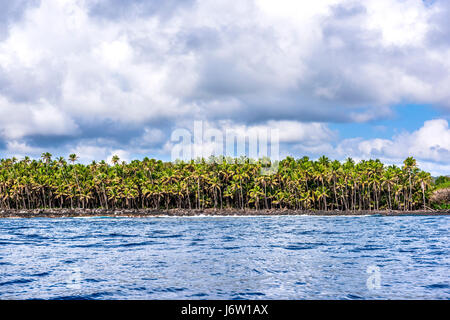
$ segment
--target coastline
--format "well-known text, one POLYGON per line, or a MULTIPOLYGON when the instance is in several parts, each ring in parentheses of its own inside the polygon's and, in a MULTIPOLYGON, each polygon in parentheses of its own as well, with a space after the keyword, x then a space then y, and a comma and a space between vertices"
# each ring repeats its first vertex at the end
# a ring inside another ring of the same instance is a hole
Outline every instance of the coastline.
POLYGON ((450 215, 450 210, 418 210, 410 211, 388 210, 371 210, 341 211, 295 210, 281 209, 259 210, 249 209, 245 210, 231 209, 171 209, 167 210, 143 209, 78 209, 64 209, 54 208, 52 209, 32 209, 28 210, 20 209, 14 209, 0 210, 0 218, 47 218, 100 217, 134 217, 138 218, 151 217, 184 217, 207 216, 216 216, 220 217, 233 216, 239 217, 240 216, 313 216, 427 216, 450 215))

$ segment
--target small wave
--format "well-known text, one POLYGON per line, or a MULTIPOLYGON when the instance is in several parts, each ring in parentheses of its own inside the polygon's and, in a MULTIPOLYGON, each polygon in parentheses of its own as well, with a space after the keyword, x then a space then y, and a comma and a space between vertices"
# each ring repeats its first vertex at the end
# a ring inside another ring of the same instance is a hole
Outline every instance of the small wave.
POLYGON ((76 262, 76 260, 69 259, 61 261, 66 264, 71 264, 76 262))
MULTIPOLYGON (((141 287, 135 287, 131 290, 136 291, 147 291, 147 288, 143 286, 139 286, 141 287)), ((128 287, 124 286, 120 288, 124 288, 128 289, 128 287)))
POLYGON ((117 233, 112 233, 108 234, 103 234, 99 236, 102 237, 114 237, 129 238, 136 237, 139 235, 133 235, 117 233))
POLYGON ((166 234, 167 232, 167 230, 152 230, 152 234, 166 234))
POLYGON ((295 231, 295 235, 308 235, 316 233, 316 230, 301 230, 303 231, 298 230, 300 231, 295 231))
POLYGON ((372 245, 367 245, 363 247, 360 247, 350 250, 352 252, 371 251, 382 250, 386 249, 385 247, 372 245))
POLYGON ((96 292, 98 293, 94 293, 85 295, 78 295, 60 296, 54 297, 49 300, 87 300, 98 299, 107 296, 113 295, 113 293, 111 292, 96 292))
POLYGON ((449 284, 441 283, 435 283, 437 284, 428 285, 423 287, 430 289, 445 289, 450 288, 450 285, 449 284))
POLYGON ((282 246, 282 248, 289 250, 299 250, 312 249, 323 246, 327 246, 327 244, 325 243, 320 242, 316 243, 310 243, 304 242, 306 243, 302 243, 294 244, 286 246, 282 246))
POLYGON ((246 299, 243 297, 248 296, 265 296, 265 294, 261 292, 240 292, 235 294, 235 297, 233 297, 233 300, 237 300, 246 299))
MULTIPOLYGON (((156 244, 159 243, 151 240, 147 240, 149 241, 135 242, 128 242, 130 243, 125 242, 117 244, 100 243, 82 244, 72 245, 69 247, 74 248, 113 248, 130 247, 143 246, 156 244)), ((68 263, 72 263, 70 262, 65 262, 68 263)))
POLYGON ((40 272, 42 273, 31 274, 28 276, 35 277, 43 277, 51 274, 49 273, 51 272, 40 272))
POLYGON ((0 286, 3 286, 15 284, 20 284, 29 283, 35 280, 25 279, 16 279, 18 280, 14 280, 3 282, 0 283, 0 286))
POLYGON ((11 245, 20 244, 22 243, 11 241, 0 241, 0 245, 11 245))
POLYGON ((315 247, 313 246, 308 246, 310 245, 305 246, 297 245, 291 245, 287 246, 281 247, 287 250, 301 250, 312 249, 315 247))
POLYGON ((204 297, 209 296, 205 293, 199 293, 195 294, 189 296, 191 297, 204 297))
POLYGON ((158 292, 168 292, 172 293, 184 291, 186 290, 186 288, 174 287, 169 287, 167 288, 158 288, 153 290, 153 291, 158 292))
POLYGON ((434 251, 429 254, 434 255, 441 256, 439 255, 444 255, 447 253, 444 251, 434 251))
POLYGON ((104 247, 104 245, 100 243, 93 243, 89 244, 79 244, 69 246, 72 248, 83 248, 100 247, 104 247))
POLYGON ((155 244, 157 243, 154 241, 142 241, 144 242, 129 243, 125 243, 117 245, 112 245, 107 247, 117 248, 124 247, 130 247, 143 246, 155 244))
POLYGON ((247 293, 246 294, 246 295, 255 296, 265 296, 265 294, 260 292, 249 292, 247 293))
POLYGON ((358 295, 350 294, 349 293, 346 297, 346 299, 357 300, 359 300, 364 299, 364 298, 358 295))
POLYGON ((23 236, 23 237, 28 239, 32 239, 47 240, 51 238, 37 234, 26 234, 24 235, 23 236))
POLYGON ((216 246, 218 247, 213 247, 210 249, 221 250, 234 250, 241 249, 241 247, 237 246, 216 246))
POLYGON ((166 239, 164 238, 180 238, 183 236, 179 234, 174 234, 172 235, 161 235, 151 236, 147 236, 147 238, 166 239))
POLYGON ((92 234, 83 234, 81 235, 77 235, 69 237, 64 237, 65 239, 70 240, 79 240, 77 239, 85 240, 92 237, 92 234))
POLYGON ((341 232, 333 231, 321 231, 320 233, 324 235, 332 235, 341 234, 341 232))

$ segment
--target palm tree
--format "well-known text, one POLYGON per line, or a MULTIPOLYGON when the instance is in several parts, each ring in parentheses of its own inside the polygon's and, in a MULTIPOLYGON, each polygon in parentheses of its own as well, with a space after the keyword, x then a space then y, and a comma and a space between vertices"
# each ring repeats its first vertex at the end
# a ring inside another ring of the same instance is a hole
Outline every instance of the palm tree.
MULTIPOLYGON (((52 154, 51 154, 47 152, 43 153, 42 153, 41 157, 47 165, 48 164, 49 164, 51 160, 52 154)), ((15 162, 15 158, 13 158, 12 161, 15 162)))
POLYGON ((114 154, 111 160, 111 161, 113 165, 117 165, 118 164, 120 160, 119 156, 115 155, 114 154))
POLYGON ((171 163, 153 159, 134 160, 127 164, 114 155, 111 166, 104 161, 94 162, 87 165, 76 163, 79 156, 72 154, 68 156, 69 166, 62 156, 53 161, 51 153, 43 153, 40 160, 31 160, 28 156, 19 162, 16 158, 0 159, 0 208, 8 209, 60 207, 107 208, 151 208, 159 209, 161 204, 167 209, 172 207, 201 209, 223 207, 225 202, 226 207, 243 209, 250 208, 258 209, 275 207, 293 209, 338 210, 395 209, 412 210, 421 205, 426 208, 428 189, 432 183, 430 175, 418 169, 415 160, 411 157, 405 160, 402 167, 392 166, 386 167, 378 160, 362 160, 356 164, 350 157, 343 163, 322 157, 315 161, 305 157, 296 160, 291 157, 282 160, 273 175, 260 170, 265 163, 261 160, 256 161, 246 158, 234 160, 219 158, 211 162, 203 160, 171 163))
POLYGON ((412 172, 416 167, 416 161, 413 157, 409 157, 403 162, 404 164, 403 168, 408 174, 409 187, 408 204, 408 209, 411 209, 412 193, 412 172))
POLYGON ((75 154, 70 154, 69 157, 69 161, 73 162, 71 163, 73 164, 77 161, 79 157, 75 154))
POLYGON ((258 185, 256 185, 251 189, 249 190, 249 194, 251 201, 251 202, 255 203, 256 210, 259 210, 259 198, 265 194, 263 193, 258 185))
POLYGON ((431 177, 429 173, 422 171, 421 171, 417 174, 416 179, 420 186, 422 191, 422 195, 423 205, 424 209, 426 209, 426 202, 425 191, 428 186, 430 186, 431 181, 431 177))

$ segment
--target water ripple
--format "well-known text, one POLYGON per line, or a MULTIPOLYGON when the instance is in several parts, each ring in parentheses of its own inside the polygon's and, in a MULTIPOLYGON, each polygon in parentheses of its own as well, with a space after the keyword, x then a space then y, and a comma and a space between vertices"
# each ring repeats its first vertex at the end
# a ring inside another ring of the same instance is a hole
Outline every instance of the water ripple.
POLYGON ((148 218, 136 219, 128 218, 0 219, 0 299, 256 299, 450 299, 449 216, 425 217, 342 217, 286 216, 282 217, 230 217, 148 218), (371 270, 377 270, 380 282, 377 288, 368 287, 371 270))

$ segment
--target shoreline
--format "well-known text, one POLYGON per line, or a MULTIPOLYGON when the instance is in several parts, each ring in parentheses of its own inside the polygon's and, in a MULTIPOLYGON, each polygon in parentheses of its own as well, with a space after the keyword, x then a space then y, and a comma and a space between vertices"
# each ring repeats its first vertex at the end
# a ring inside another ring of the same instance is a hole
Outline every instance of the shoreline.
POLYGON ((388 210, 380 210, 340 211, 336 210, 332 211, 304 210, 272 209, 255 210, 227 209, 172 209, 166 210, 144 209, 77 209, 63 209, 56 208, 52 209, 31 209, 27 210, 21 209, 14 209, 0 210, 0 218, 38 218, 93 217, 134 217, 138 218, 151 217, 177 217, 216 216, 220 217, 233 216, 237 217, 242 216, 339 216, 427 216, 450 215, 450 210, 418 210, 410 211, 388 210))

